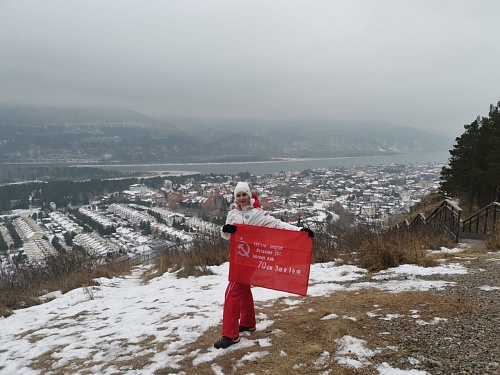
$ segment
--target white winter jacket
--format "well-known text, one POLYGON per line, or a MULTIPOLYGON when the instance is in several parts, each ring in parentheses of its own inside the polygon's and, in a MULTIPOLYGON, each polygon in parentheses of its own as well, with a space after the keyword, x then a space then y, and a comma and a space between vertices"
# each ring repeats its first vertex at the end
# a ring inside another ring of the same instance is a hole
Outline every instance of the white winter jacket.
MULTIPOLYGON (((301 228, 292 225, 275 218, 265 211, 260 208, 255 208, 251 206, 246 206, 241 209, 243 210, 234 209, 229 212, 226 220, 226 224, 245 224, 272 228, 292 230, 298 232, 301 228)), ((226 233, 221 231, 221 236, 229 241, 231 233, 226 233)))

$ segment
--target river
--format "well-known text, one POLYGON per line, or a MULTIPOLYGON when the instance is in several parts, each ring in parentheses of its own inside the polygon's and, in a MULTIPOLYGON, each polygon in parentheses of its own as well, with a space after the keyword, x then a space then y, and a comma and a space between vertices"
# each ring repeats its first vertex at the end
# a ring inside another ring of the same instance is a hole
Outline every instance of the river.
POLYGON ((430 163, 447 163, 450 155, 448 151, 437 152, 416 153, 386 156, 364 157, 327 158, 313 159, 290 159, 275 161, 253 162, 244 162, 232 163, 228 162, 220 163, 184 163, 150 164, 127 164, 113 165, 95 164, 90 166, 109 170, 141 172, 195 172, 203 174, 236 174, 242 172, 248 172, 254 175, 259 175, 273 173, 277 173, 283 171, 300 171, 308 169, 336 167, 367 166, 374 166, 386 164, 401 163, 423 164, 430 163))

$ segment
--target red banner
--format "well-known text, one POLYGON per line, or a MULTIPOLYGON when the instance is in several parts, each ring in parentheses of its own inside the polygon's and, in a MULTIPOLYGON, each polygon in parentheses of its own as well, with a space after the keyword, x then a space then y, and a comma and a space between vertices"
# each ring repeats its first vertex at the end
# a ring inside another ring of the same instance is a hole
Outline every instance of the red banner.
POLYGON ((230 244, 230 257, 229 280, 237 282, 306 296, 307 291, 312 253, 312 239, 308 236, 307 232, 278 229, 247 225, 237 225, 237 232, 231 235, 230 244))

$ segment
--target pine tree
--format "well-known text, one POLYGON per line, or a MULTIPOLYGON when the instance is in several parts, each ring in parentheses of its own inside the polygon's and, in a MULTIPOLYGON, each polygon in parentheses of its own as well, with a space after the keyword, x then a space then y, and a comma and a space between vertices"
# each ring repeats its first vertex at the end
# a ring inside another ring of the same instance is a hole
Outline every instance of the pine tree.
POLYGON ((450 153, 449 165, 443 168, 441 174, 441 184, 440 189, 442 193, 453 198, 459 199, 460 203, 466 205, 471 209, 476 206, 481 207, 499 199, 500 173, 500 154, 497 150, 500 146, 500 101, 496 106, 490 105, 489 117, 479 117, 470 124, 464 126, 465 130, 464 134, 456 139, 456 143, 450 153))

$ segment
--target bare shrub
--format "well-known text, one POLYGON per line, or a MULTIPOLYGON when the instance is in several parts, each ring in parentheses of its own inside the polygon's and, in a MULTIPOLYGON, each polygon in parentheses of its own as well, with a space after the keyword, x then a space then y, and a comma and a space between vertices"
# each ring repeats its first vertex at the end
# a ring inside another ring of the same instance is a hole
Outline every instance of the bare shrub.
POLYGON ((83 252, 72 251, 67 253, 63 253, 53 256, 48 256, 43 263, 29 263, 21 264, 14 268, 0 268, 0 311, 4 316, 15 309, 32 306, 40 303, 40 297, 50 292, 59 291, 63 293, 76 288, 97 285, 93 280, 97 277, 112 277, 130 270, 130 265, 113 266, 107 266, 99 263, 97 259, 83 252))
POLYGON ((365 224, 364 225, 360 224, 360 225, 353 226, 343 229, 338 237, 338 247, 341 253, 346 255, 359 252, 360 249, 364 242, 371 241, 376 235, 376 231, 372 226, 365 224))
POLYGON ((355 220, 355 219, 354 215, 345 209, 343 207, 340 203, 336 201, 334 204, 329 207, 329 209, 338 215, 338 219, 336 223, 342 227, 349 227, 353 225, 355 220))
POLYGON ((145 281, 160 276, 169 271, 177 272, 177 277, 182 278, 192 276, 197 276, 213 274, 209 267, 221 265, 229 260, 229 242, 221 238, 218 232, 197 235, 194 239, 188 246, 180 245, 167 250, 157 258, 152 271, 144 275, 143 281, 145 281))
POLYGON ((14 309, 34 305, 39 303, 38 298, 42 295, 55 290, 60 290, 64 292, 73 288, 80 286, 82 281, 88 284, 92 279, 90 275, 89 264, 86 258, 80 254, 74 253, 66 253, 55 256, 49 256, 44 263, 27 263, 18 265, 16 268, 4 269, 0 270, 0 306, 10 309, 14 309))
POLYGON ((342 260, 345 263, 352 263, 355 258, 355 254, 359 251, 360 247, 365 240, 371 239, 374 235, 372 228, 366 225, 346 226, 337 221, 327 225, 320 231, 316 232, 313 249, 312 263, 317 263, 342 260))
POLYGON ((500 248, 500 224, 497 223, 493 228, 493 229, 485 241, 485 245, 487 250, 499 250, 500 248))
POLYGON ((313 244, 312 263, 319 263, 332 261, 336 258, 338 253, 337 248, 337 236, 333 230, 328 230, 332 227, 329 225, 325 231, 316 231, 313 244))
POLYGON ((92 277, 95 278, 103 277, 106 278, 112 278, 116 276, 130 273, 132 267, 129 261, 119 262, 120 263, 111 262, 103 264, 99 264, 93 269, 92 273, 92 277))
POLYGON ((448 248, 452 248, 456 246, 456 244, 453 239, 449 231, 445 227, 441 230, 435 230, 431 228, 423 231, 418 232, 417 234, 424 247, 429 250, 439 250, 443 247, 448 248))
POLYGON ((454 247, 450 234, 445 231, 436 231, 431 228, 423 228, 418 233, 410 232, 405 229, 400 230, 395 228, 387 230, 368 224, 362 224, 346 227, 333 222, 325 228, 325 233, 331 236, 331 241, 325 241, 320 233, 315 241, 313 262, 321 262, 335 260, 348 264, 355 264, 373 271, 410 263, 425 266, 431 266, 436 264, 435 260, 428 256, 426 250, 439 249, 443 247, 454 247))
POLYGON ((192 258, 199 261, 194 263, 201 266, 214 266, 220 265, 229 260, 229 241, 222 239, 219 232, 214 232, 202 235, 198 235, 191 244, 190 251, 194 253, 192 258))
POLYGON ((89 300, 94 300, 95 298, 93 289, 91 287, 83 285, 85 286, 81 287, 83 288, 85 294, 88 296, 89 300))
POLYGON ((360 266, 372 271, 376 271, 392 267, 396 267, 402 264, 414 264, 422 266, 433 266, 435 262, 432 257, 428 257, 426 250, 429 249, 430 234, 419 232, 420 233, 403 230, 393 229, 388 231, 377 233, 372 239, 364 241, 360 248, 362 254, 360 258, 360 266))

